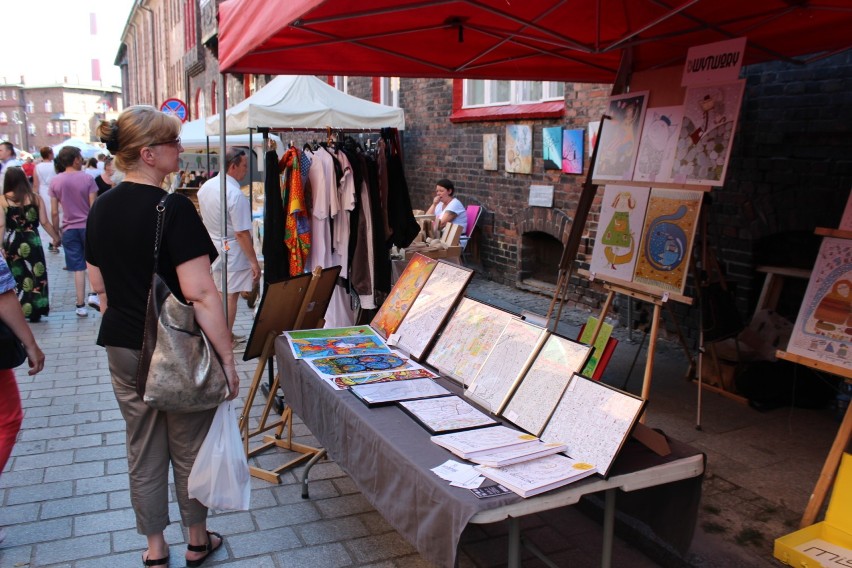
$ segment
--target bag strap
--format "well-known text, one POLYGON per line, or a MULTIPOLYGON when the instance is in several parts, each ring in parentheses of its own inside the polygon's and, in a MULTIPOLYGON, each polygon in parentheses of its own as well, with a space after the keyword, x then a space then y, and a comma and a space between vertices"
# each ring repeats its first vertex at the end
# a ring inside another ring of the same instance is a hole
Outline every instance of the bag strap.
POLYGON ((158 214, 156 227, 154 247, 154 257, 153 272, 156 273, 159 265, 158 261, 159 259, 159 252, 164 228, 165 206, 170 194, 166 193, 162 198, 157 205, 156 208, 158 214))

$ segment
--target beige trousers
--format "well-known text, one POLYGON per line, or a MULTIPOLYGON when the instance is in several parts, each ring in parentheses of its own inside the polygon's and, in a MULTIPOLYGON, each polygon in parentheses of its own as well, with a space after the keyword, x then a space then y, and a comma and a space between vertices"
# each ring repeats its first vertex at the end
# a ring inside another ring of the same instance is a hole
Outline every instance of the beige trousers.
POLYGON ((138 533, 150 536, 163 531, 169 523, 168 507, 169 493, 168 477, 170 461, 173 469, 177 500, 183 524, 189 526, 207 520, 207 508, 196 500, 188 497, 188 478, 196 456, 213 419, 216 409, 201 412, 181 414, 157 411, 143 402, 136 392, 135 375, 140 351, 118 347, 106 347, 114 391, 121 412, 126 422, 127 448, 131 502, 136 515, 138 533))

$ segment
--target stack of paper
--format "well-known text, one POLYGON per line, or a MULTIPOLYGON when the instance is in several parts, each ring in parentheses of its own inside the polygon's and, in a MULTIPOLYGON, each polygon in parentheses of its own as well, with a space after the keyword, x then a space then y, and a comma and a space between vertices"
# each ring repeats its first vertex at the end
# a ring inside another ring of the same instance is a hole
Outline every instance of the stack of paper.
POLYGON ((484 453, 471 458, 470 460, 485 466, 496 467, 505 466, 535 459, 554 454, 567 450, 567 445, 560 443, 547 443, 537 440, 529 444, 520 445, 501 448, 484 453))
POLYGON ((593 474, 597 472, 591 464, 583 463, 561 455, 552 455, 541 458, 501 467, 476 466, 475 470, 492 480, 505 486, 524 498, 533 496, 568 484, 593 474))
POLYGON ((538 438, 524 432, 500 425, 476 430, 471 430, 435 436, 431 438, 433 442, 445 448, 461 458, 470 459, 480 454, 488 453, 501 448, 522 445, 529 445, 537 442, 538 438))

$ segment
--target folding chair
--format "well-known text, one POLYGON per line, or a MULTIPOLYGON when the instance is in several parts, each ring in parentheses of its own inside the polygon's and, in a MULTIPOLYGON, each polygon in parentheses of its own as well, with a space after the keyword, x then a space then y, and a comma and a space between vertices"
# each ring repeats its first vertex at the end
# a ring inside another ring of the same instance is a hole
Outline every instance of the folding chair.
POLYGON ((466 207, 467 223, 465 234, 460 237, 460 245, 462 248, 462 259, 464 259, 466 250, 466 246, 482 212, 482 207, 477 205, 470 205, 466 207))

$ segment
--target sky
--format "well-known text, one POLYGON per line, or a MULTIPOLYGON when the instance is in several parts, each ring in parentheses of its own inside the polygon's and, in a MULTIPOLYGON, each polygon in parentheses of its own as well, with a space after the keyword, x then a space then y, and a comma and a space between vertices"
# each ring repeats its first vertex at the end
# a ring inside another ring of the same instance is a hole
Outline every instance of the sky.
POLYGON ((92 71, 91 59, 100 59, 101 77, 104 85, 120 85, 120 71, 113 63, 117 54, 121 35, 135 0, 40 0, 36 2, 4 2, 2 34, 5 55, 0 58, 0 80, 16 84, 24 74, 27 85, 62 82, 65 76, 72 83, 91 83, 92 71), (90 13, 95 13, 97 36, 91 35, 90 13))

